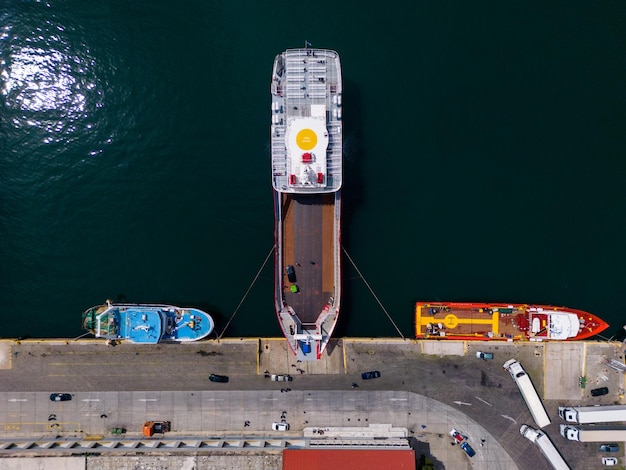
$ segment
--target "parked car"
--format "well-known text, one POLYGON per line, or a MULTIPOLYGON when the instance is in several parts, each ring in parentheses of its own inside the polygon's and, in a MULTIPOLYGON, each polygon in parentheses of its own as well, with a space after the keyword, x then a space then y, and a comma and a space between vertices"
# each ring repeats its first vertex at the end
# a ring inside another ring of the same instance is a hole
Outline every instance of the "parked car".
POLYGON ((453 427, 449 433, 457 443, 462 443, 467 437, 463 435, 458 431, 455 429, 453 427))
POLYGON ((476 357, 480 359, 487 360, 493 360, 494 356, 494 354, 490 352, 485 352, 477 351, 476 353, 476 357))
POLYGON ((272 430, 277 431, 288 431, 289 429, 289 424, 286 422, 276 422, 272 423, 272 430))
POLYGON ((68 393, 52 393, 50 396, 50 400, 53 401, 69 401, 72 399, 72 395, 68 393))
POLYGON ((272 374, 270 378, 272 382, 273 381, 292 381, 293 379, 294 378, 290 375, 286 374, 272 374))
POLYGON ((226 383, 229 381, 229 377, 228 376, 213 374, 212 373, 209 377, 209 380, 213 382, 226 383))
POLYGON ((291 265, 287 265, 286 267, 286 271, 289 282, 294 283, 298 282, 297 281, 297 279, 294 267, 291 265))
POLYGON ((606 458, 608 457, 603 457, 602 460, 602 464, 606 466, 613 466, 617 465, 618 461, 617 458, 612 457, 606 458))
POLYGON ((475 454, 475 453, 474 449, 470 446, 468 442, 462 442, 461 445, 461 447, 469 457, 473 457, 475 454))
POLYGON ((367 371, 369 372, 364 372, 361 374, 361 378, 364 380, 379 378, 381 375, 380 371, 367 371))
POLYGON ((600 452, 618 452, 619 448, 618 444, 614 443, 610 443, 612 444, 604 444, 600 445, 600 452))
POLYGON ((602 387, 600 388, 592 389, 591 391, 591 395, 594 396, 601 396, 605 395, 609 393, 609 389, 606 387, 602 387))

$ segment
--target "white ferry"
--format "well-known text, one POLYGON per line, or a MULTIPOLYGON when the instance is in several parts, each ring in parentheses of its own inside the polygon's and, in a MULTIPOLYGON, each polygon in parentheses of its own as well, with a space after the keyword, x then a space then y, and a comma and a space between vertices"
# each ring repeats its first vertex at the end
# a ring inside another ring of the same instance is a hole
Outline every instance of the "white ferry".
POLYGON ((327 346, 338 319, 341 295, 340 228, 342 173, 342 86, 340 60, 336 51, 311 48, 307 42, 304 48, 287 50, 276 56, 273 67, 271 86, 271 157, 275 206, 275 304, 279 322, 290 347, 299 360, 319 360, 327 346))

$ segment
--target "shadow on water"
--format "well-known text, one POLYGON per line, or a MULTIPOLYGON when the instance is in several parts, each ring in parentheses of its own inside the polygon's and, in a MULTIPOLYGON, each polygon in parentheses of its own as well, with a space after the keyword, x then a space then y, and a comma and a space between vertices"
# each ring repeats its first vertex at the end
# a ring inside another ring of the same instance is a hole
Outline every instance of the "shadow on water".
MULTIPOLYGON (((343 247, 350 253, 350 247, 352 220, 356 210, 362 205, 363 197, 363 181, 362 166, 358 164, 367 157, 365 149, 361 148, 363 123, 362 104, 361 94, 356 82, 344 80, 343 94, 344 112, 343 118, 344 122, 343 133, 344 140, 343 147, 344 156, 343 161, 342 214, 341 226, 343 247)), ((348 282, 347 280, 356 278, 356 272, 342 252, 342 296, 339 320, 333 336, 338 337, 347 336, 348 326, 351 322, 351 311, 354 280, 348 282)), ((357 278, 355 282, 361 282, 357 278)))

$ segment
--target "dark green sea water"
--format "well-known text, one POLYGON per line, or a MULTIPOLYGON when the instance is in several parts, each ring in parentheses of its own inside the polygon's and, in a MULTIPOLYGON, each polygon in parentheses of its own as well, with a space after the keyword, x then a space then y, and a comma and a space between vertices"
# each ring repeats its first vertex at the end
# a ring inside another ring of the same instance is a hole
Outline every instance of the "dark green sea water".
MULTIPOLYGON (((269 83, 274 55, 309 40, 314 46, 335 49, 341 54, 344 77, 344 245, 405 336, 411 336, 414 300, 477 300, 558 304, 592 311, 613 324, 609 336, 626 322, 623 294, 626 277, 626 4, 622 1, 580 2, 321 1, 311 2, 239 1, 10 1, 0 2, 0 337, 74 337, 80 335, 80 312, 108 298, 198 306, 214 313, 221 332, 273 245, 273 208, 269 156, 269 83)), ((394 336, 394 328, 345 258, 344 299, 337 336, 394 336)), ((281 335, 273 308, 272 264, 267 265, 225 335, 230 336, 281 335)))

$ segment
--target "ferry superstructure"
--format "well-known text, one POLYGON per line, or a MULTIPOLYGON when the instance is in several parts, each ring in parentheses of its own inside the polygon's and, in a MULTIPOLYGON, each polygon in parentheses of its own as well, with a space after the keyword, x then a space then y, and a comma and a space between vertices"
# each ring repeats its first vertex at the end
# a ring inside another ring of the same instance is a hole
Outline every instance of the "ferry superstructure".
POLYGON ((565 307, 542 305, 464 302, 417 302, 415 309, 415 334, 418 339, 489 340, 522 341, 547 341, 584 340, 600 333, 609 327, 607 323, 595 315, 584 311, 565 307))
POLYGON ((342 174, 342 86, 340 59, 336 51, 307 47, 300 49, 289 49, 276 56, 273 66, 271 86, 271 161, 275 208, 275 307, 280 325, 291 349, 299 360, 319 360, 327 346, 338 319, 341 295, 340 228, 342 174))
POLYGON ((117 303, 108 301, 104 304, 93 307, 84 312, 82 317, 83 327, 96 337, 114 341, 124 340, 131 343, 144 344, 156 344, 162 342, 188 342, 201 340, 209 335, 214 329, 214 322, 210 315, 198 309, 192 308, 182 308, 169 305, 117 303))

